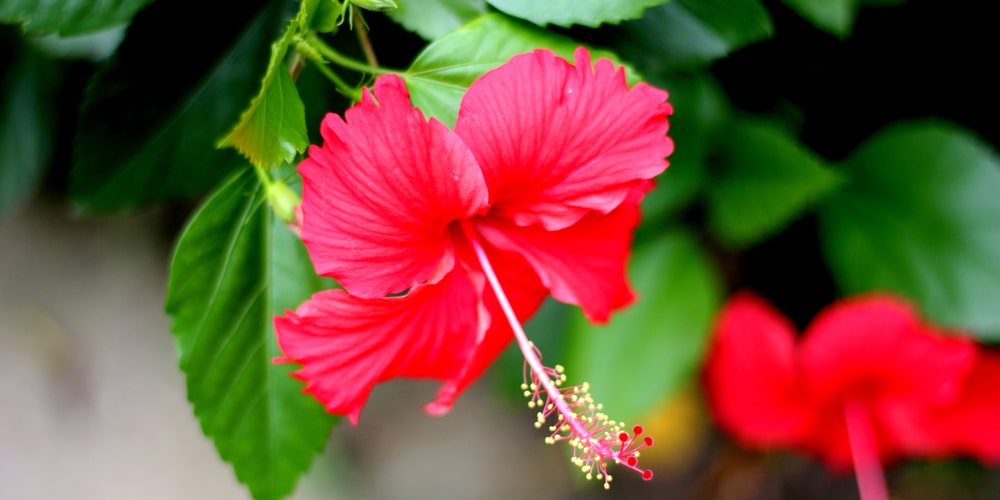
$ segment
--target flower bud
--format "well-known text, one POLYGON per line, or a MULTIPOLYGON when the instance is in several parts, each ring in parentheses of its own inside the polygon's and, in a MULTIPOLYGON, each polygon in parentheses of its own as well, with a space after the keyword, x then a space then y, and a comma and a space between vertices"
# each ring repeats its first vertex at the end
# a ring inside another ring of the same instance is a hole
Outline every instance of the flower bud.
POLYGON ((279 181, 275 181, 267 186, 266 194, 269 202, 275 212, 282 221, 287 223, 291 223, 295 221, 295 210, 301 201, 299 196, 285 184, 279 181))

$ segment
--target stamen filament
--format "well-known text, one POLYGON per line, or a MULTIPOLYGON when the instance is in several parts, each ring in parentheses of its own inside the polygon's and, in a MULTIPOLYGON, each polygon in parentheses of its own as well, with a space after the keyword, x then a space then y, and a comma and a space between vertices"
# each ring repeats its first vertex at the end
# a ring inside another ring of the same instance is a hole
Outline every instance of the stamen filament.
POLYGON ((638 435, 642 433, 642 426, 635 426, 632 434, 622 431, 623 424, 610 419, 601 412, 601 404, 595 404, 588 391, 588 384, 566 388, 559 387, 566 378, 560 365, 550 369, 543 365, 540 352, 528 338, 500 284, 495 272, 471 224, 467 221, 460 221, 461 227, 470 244, 512 330, 530 373, 525 373, 523 389, 531 407, 539 409, 536 427, 541 428, 552 413, 558 413, 556 423, 548 428, 551 433, 545 442, 567 441, 574 449, 573 461, 590 479, 594 473, 598 480, 604 480, 604 488, 609 488, 612 476, 606 472, 605 458, 639 472, 646 481, 652 478, 652 471, 637 467, 638 450, 652 445, 652 439, 647 437, 637 442, 638 435), (539 396, 543 389, 546 396, 544 400, 539 396))
POLYGON ((887 500, 889 497, 870 418, 864 406, 857 401, 849 400, 844 403, 844 413, 859 492, 862 500, 887 500))

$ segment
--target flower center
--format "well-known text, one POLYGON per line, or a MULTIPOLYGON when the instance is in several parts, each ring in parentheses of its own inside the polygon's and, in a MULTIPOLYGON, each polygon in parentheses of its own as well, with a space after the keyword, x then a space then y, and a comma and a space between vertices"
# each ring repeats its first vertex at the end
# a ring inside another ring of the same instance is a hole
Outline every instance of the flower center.
POLYGON ((525 375, 522 389, 529 400, 528 407, 538 410, 535 426, 540 429, 554 415, 556 421, 548 427, 550 434, 545 441, 549 444, 565 440, 574 449, 572 461, 588 478, 603 481, 607 490, 613 478, 607 470, 609 460, 639 472, 646 481, 653 477, 652 471, 638 467, 639 450, 654 445, 651 437, 639 438, 643 431, 642 427, 636 424, 629 433, 624 423, 612 420, 600 410, 604 408, 591 397, 588 383, 569 387, 561 387, 567 378, 561 365, 552 368, 543 366, 541 353, 528 338, 502 288, 490 262, 470 222, 462 220, 460 224, 463 232, 470 244, 512 330, 525 361, 525 375))

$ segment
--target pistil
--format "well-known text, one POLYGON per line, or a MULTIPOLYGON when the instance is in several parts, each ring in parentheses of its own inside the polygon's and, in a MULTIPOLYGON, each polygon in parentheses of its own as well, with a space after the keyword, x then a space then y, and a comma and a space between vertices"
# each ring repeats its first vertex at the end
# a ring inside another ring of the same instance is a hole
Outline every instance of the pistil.
POLYGON ((601 411, 603 406, 595 402, 589 393, 589 383, 568 387, 560 387, 567 378, 561 365, 550 368, 543 365, 540 352, 528 338, 501 286, 494 270, 471 224, 462 220, 461 227, 511 328, 525 361, 525 380, 522 388, 529 399, 529 407, 538 409, 536 427, 541 428, 552 415, 556 415, 555 423, 549 426, 550 435, 546 439, 546 443, 553 444, 560 441, 567 441, 575 451, 572 460, 590 479, 596 477, 608 489, 613 478, 606 470, 609 460, 639 472, 646 481, 652 478, 652 471, 638 467, 639 450, 653 445, 651 437, 639 438, 643 431, 641 426, 634 426, 629 433, 624 424, 611 419, 601 411))
POLYGON ((885 500, 889 498, 871 420, 864 405, 856 401, 850 400, 844 403, 844 413, 859 492, 862 500, 885 500))

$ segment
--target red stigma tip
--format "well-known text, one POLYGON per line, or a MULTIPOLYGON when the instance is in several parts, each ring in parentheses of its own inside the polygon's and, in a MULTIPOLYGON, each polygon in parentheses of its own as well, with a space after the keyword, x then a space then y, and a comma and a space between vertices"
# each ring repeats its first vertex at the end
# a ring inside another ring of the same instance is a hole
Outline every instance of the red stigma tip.
POLYGON ((644 442, 646 446, 653 446, 654 439, 651 437, 648 436, 644 438, 644 442))
POLYGON ((635 425, 633 428, 633 433, 636 435, 642 434, 643 432, 643 427, 640 425, 635 425))
POLYGON ((643 471, 642 476, 643 479, 647 481, 652 479, 653 475, 653 471, 646 469, 648 470, 643 471))
POLYGON ((629 435, 625 432, 621 432, 619 435, 619 439, 621 442, 625 442, 628 441, 629 437, 629 435))
POLYGON ((638 461, 636 457, 632 456, 629 456, 626 462, 628 466, 632 467, 636 466, 636 465, 638 461))

